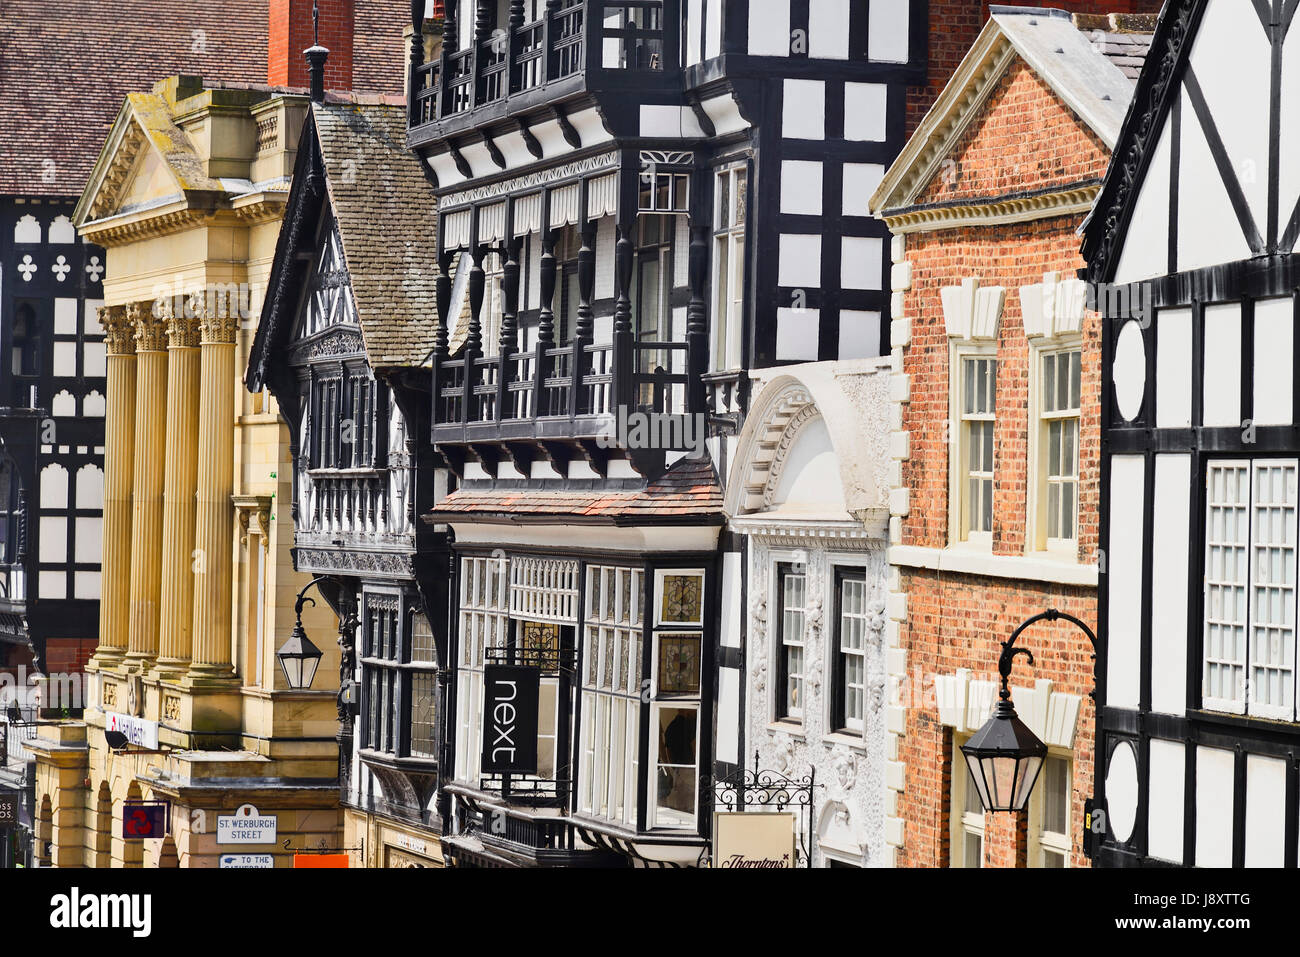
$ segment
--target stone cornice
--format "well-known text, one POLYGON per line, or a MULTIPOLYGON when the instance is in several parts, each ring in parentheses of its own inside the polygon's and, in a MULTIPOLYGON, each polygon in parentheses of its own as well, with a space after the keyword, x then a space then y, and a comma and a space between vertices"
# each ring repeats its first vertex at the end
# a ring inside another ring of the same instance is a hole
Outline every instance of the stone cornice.
POLYGON ((1050 189, 1038 193, 980 199, 960 203, 906 207, 884 211, 881 216, 894 234, 904 234, 970 226, 983 226, 1016 223, 1062 216, 1083 216, 1088 213, 1100 190, 1100 183, 1095 182, 1050 189))

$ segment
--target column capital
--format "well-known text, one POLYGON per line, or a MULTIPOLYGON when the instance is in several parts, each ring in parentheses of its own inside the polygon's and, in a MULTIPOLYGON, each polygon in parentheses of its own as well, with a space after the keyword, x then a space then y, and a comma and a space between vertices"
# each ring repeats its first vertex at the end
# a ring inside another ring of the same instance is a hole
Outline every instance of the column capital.
POLYGON ((134 328, 132 322, 128 319, 126 306, 122 305, 100 306, 97 311, 98 320, 105 333, 106 352, 110 355, 133 355, 135 351, 134 328))
POLYGON ((192 316, 197 321, 201 344, 233 344, 236 340, 239 318, 237 309, 230 308, 224 301, 209 301, 209 297, 202 292, 195 292, 187 297, 185 310, 187 316, 192 316))
POLYGON ((169 299, 162 299, 155 305, 156 313, 165 325, 168 342, 171 348, 197 348, 200 344, 199 320, 187 314, 189 310, 184 310, 178 315, 173 302, 169 299))
POLYGON ((135 346, 137 352, 166 352, 166 322, 159 316, 154 301, 129 303, 126 307, 126 314, 134 329, 135 346))

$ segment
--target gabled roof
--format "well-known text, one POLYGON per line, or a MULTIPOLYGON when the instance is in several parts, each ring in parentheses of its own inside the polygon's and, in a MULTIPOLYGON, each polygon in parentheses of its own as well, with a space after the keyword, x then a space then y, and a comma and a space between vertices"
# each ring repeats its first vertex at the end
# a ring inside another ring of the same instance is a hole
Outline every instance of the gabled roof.
POLYGON ((991 18, 915 133, 886 174, 871 201, 871 208, 879 213, 909 207, 932 180, 1015 58, 1022 59, 1108 148, 1114 147, 1134 87, 1123 68, 1145 53, 1145 41, 1114 41, 1115 48, 1125 50, 1123 57, 1106 53, 1112 37, 1144 34, 1131 32, 1151 23, 1149 18, 1128 17, 1121 23, 1112 18, 1085 18, 1077 27, 1075 18, 1066 11, 1043 8, 992 6, 991 18), (1093 26, 1085 34, 1080 26, 1093 26), (1112 29, 1100 30, 1102 22, 1112 29))
POLYGON ((288 344, 301 299, 299 293, 315 255, 316 227, 327 201, 337 224, 368 360, 373 368, 419 365, 432 349, 436 326, 435 289, 436 238, 435 197, 416 156, 405 147, 406 109, 400 98, 386 98, 385 102, 362 104, 330 102, 313 105, 304 131, 265 301, 245 376, 250 389, 259 390, 267 380, 273 358, 288 344))

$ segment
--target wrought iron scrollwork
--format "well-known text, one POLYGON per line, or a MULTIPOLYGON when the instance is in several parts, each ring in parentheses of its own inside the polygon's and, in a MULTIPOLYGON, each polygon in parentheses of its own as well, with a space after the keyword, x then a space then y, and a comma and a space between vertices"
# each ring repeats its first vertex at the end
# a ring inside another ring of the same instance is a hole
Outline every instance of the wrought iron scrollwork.
POLYGON ((793 811, 804 826, 799 829, 799 845, 796 849, 797 866, 811 867, 811 850, 815 816, 815 792, 821 785, 815 781, 815 767, 805 776, 791 776, 775 770, 758 768, 759 753, 755 750, 753 768, 741 768, 713 784, 715 809, 722 812, 744 812, 751 809, 758 813, 770 808, 778 812, 793 811))

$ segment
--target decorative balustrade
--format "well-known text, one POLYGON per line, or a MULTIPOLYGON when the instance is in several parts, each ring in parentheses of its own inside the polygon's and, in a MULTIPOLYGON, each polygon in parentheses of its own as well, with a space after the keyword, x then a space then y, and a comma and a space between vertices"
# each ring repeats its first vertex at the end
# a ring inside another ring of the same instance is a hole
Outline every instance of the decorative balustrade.
POLYGON ((419 66, 413 75, 411 120, 414 127, 459 115, 588 71, 662 71, 680 58, 677 31, 665 25, 679 18, 680 0, 561 0, 538 21, 509 29, 508 25, 462 50, 444 49, 439 61, 419 66))
POLYGON ((376 470, 333 470, 315 469, 307 473, 308 481, 302 489, 306 507, 301 510, 300 531, 307 533, 324 533, 354 536, 372 536, 389 532, 389 502, 386 476, 376 470))

